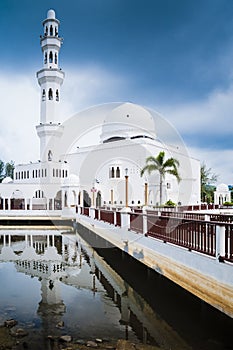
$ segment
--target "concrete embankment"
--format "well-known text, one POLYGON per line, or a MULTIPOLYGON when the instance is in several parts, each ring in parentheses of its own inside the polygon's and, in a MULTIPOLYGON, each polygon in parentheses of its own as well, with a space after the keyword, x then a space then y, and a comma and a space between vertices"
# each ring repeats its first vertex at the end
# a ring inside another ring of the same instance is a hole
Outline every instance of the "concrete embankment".
POLYGON ((232 264, 219 262, 218 259, 202 254, 174 245, 130 231, 100 221, 94 220, 85 216, 77 215, 77 225, 81 225, 106 241, 133 257, 153 270, 171 280, 198 297, 233 318, 233 268, 232 264))

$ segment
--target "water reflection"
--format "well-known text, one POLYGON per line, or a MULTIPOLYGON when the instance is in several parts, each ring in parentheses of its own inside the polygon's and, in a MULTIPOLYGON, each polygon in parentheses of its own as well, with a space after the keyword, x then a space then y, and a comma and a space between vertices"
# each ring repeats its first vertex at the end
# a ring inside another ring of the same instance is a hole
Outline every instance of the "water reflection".
MULTIPOLYGON (((113 251, 106 249, 111 257, 112 264, 107 263, 100 252, 95 251, 79 234, 58 231, 28 230, 8 230, 0 232, 0 282, 5 287, 0 289, 0 321, 13 317, 17 319, 21 325, 30 330, 29 338, 34 349, 49 349, 47 336, 51 334, 57 335, 70 334, 76 339, 110 338, 114 339, 123 338, 153 344, 165 349, 209 349, 208 345, 201 347, 191 346, 186 336, 182 336, 171 325, 171 316, 163 318, 161 316, 162 312, 156 313, 154 307, 132 288, 132 284, 128 284, 124 278, 120 276, 112 266, 116 265, 125 267, 124 257, 115 256, 113 251)), ((155 290, 151 289, 151 298, 158 301, 156 306, 159 311, 158 302, 163 295, 153 297, 155 290)), ((137 268, 138 275, 131 276, 140 283, 140 274, 137 268)), ((221 343, 217 349, 225 349, 221 343)), ((157 282, 157 292, 160 287, 157 282)), ((185 313, 181 308, 180 312, 185 313)))

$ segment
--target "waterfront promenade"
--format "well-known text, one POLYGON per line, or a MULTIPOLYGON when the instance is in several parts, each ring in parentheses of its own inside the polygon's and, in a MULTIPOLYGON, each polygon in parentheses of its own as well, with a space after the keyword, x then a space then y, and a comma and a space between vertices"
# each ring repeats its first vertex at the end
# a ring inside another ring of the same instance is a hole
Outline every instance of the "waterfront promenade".
POLYGON ((121 211, 79 207, 76 215, 77 229, 81 228, 85 230, 87 235, 92 232, 114 246, 120 249, 155 271, 171 280, 198 297, 233 318, 233 224, 231 215, 223 215, 188 212, 162 212, 147 210, 132 213, 129 209, 121 211))

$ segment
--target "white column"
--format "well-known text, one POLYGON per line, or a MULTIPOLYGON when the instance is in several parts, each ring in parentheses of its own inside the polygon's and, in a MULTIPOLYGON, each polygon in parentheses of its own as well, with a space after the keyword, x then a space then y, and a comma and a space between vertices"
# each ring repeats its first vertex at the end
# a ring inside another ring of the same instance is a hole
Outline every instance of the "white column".
POLYGON ((54 233, 52 236, 52 246, 54 247, 55 246, 55 242, 54 233))
POLYGON ((8 246, 11 246, 11 235, 9 233, 8 238, 8 246))
POLYGON ((142 210, 143 218, 143 234, 146 234, 148 232, 147 217, 147 208, 149 208, 144 206, 142 210))
POLYGON ((32 198, 30 198, 29 201, 29 209, 32 210, 32 198))
POLYGON ((117 216, 116 213, 116 209, 114 212, 114 224, 116 227, 117 219, 116 221, 117 216))
POLYGON ((5 198, 3 198, 3 210, 5 210, 5 198))
POLYGON ((225 226, 223 225, 221 226, 217 225, 216 228, 216 259, 219 259, 219 257, 224 257, 225 255, 225 226))
POLYGON ((31 240, 31 247, 33 247, 33 236, 31 234, 30 238, 31 240))
POLYGON ((64 208, 65 200, 64 198, 65 194, 63 190, 62 191, 62 196, 61 194, 62 200, 62 210, 64 208))
POLYGON ((89 210, 89 215, 93 220, 95 217, 95 208, 94 207, 90 207, 89 210))
POLYGON ((8 210, 11 210, 11 199, 10 198, 6 199, 8 200, 8 210))
POLYGON ((122 208, 121 213, 121 227, 126 228, 124 229, 129 229, 130 227, 130 217, 129 212, 130 214, 131 210, 129 207, 124 207, 126 208, 122 208))
POLYGON ((47 249, 50 245, 49 234, 48 236, 47 234, 47 249))
POLYGON ((25 212, 27 209, 27 200, 28 199, 24 198, 25 207, 24 208, 25 212))

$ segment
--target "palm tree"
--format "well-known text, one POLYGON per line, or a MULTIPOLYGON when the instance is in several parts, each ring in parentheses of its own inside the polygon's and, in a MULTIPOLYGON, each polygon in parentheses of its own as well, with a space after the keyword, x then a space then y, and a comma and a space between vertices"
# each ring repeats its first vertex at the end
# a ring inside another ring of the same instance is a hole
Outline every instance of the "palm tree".
POLYGON ((141 171, 141 175, 142 177, 146 170, 150 175, 152 171, 157 171, 159 172, 160 180, 160 190, 159 188, 160 194, 160 205, 162 205, 162 190, 163 180, 165 176, 166 173, 170 174, 176 177, 176 178, 179 183, 181 179, 178 172, 179 162, 177 159, 171 158, 167 159, 166 161, 164 160, 165 156, 165 152, 161 151, 158 155, 157 157, 150 156, 146 158, 146 164, 142 170, 141 171))

